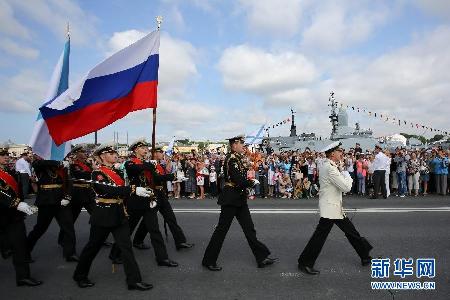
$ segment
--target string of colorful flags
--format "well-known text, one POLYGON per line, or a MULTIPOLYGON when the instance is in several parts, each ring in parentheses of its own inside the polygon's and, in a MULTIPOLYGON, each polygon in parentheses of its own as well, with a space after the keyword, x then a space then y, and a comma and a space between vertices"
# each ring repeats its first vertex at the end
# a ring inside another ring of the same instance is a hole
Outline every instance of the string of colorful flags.
POLYGON ((412 128, 417 127, 415 128, 429 130, 432 132, 436 132, 448 135, 449 133, 450 132, 439 129, 434 128, 417 123, 400 119, 389 115, 384 113, 380 113, 372 111, 369 111, 368 109, 355 106, 348 105, 344 103, 337 101, 335 102, 341 105, 341 107, 346 107, 346 108, 359 113, 364 113, 368 115, 369 117, 373 117, 384 121, 385 122, 390 122, 393 124, 400 126, 411 126, 412 128))
POLYGON ((270 129, 277 128, 275 127, 281 126, 290 122, 290 117, 287 118, 279 122, 268 125, 268 126, 263 130, 267 132, 270 129))

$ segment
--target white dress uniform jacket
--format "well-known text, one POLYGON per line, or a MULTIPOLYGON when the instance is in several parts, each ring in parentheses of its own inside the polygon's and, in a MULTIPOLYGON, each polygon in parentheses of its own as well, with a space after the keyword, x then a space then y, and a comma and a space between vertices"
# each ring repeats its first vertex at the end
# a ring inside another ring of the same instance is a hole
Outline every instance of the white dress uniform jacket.
POLYGON ((320 174, 319 179, 320 186, 319 197, 319 208, 321 217, 331 219, 343 219, 345 215, 343 211, 342 200, 342 193, 351 191, 352 185, 352 179, 348 173, 346 172, 341 173, 336 165, 333 161, 326 159, 323 164, 323 165, 319 171, 320 174))

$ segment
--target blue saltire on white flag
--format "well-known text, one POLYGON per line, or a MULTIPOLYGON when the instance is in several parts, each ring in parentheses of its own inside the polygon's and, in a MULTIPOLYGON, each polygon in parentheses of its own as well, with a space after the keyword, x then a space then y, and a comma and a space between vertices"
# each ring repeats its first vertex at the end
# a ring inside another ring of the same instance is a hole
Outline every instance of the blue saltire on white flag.
POLYGON ((175 135, 169 144, 167 150, 165 151, 166 155, 171 156, 172 156, 175 139, 175 135))
POLYGON ((263 124, 260 128, 251 134, 245 137, 245 144, 251 145, 260 144, 262 143, 263 139, 264 132, 264 128, 266 124, 263 124))
MULTIPOLYGON (((44 159, 62 161, 71 149, 71 143, 69 142, 64 143, 59 146, 56 145, 51 137, 47 126, 40 112, 39 112, 30 141, 30 145, 34 153, 35 153, 44 159)), ((64 48, 64 49, 53 72, 48 91, 44 103, 48 102, 50 100, 55 98, 68 89, 69 69, 70 41, 69 35, 64 48)))

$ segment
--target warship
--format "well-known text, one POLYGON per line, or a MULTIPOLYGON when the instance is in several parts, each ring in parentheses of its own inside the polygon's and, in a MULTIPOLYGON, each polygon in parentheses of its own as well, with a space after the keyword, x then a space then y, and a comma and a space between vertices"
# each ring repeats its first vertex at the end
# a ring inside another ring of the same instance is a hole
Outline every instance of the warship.
POLYGON ((318 136, 314 133, 303 133, 297 136, 297 129, 295 123, 295 112, 291 108, 291 124, 289 136, 264 137, 262 146, 277 152, 284 151, 295 150, 304 151, 308 149, 312 151, 319 151, 331 142, 336 141, 340 141, 344 149, 349 150, 359 144, 363 151, 367 150, 372 151, 377 143, 385 148, 393 148, 405 146, 402 142, 390 140, 384 137, 378 138, 374 138, 372 130, 368 129, 361 129, 359 123, 355 123, 355 127, 349 127, 348 116, 346 109, 342 107, 338 108, 338 104, 335 99, 333 91, 331 92, 329 99, 330 114, 329 117, 331 125, 331 133, 329 137, 325 138, 318 136))

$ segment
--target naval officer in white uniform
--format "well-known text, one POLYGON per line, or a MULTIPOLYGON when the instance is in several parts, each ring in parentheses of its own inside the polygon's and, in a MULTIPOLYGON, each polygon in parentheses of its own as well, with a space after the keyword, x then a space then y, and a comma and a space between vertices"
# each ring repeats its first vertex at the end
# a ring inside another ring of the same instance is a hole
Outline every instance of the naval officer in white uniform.
POLYGON ((338 166, 342 160, 343 149, 340 148, 341 142, 334 142, 323 149, 321 152, 325 152, 326 158, 319 172, 319 181, 320 185, 319 200, 320 220, 311 238, 298 259, 298 267, 301 272, 311 275, 316 275, 320 273, 318 270, 314 269, 314 263, 319 255, 329 233, 335 223, 344 233, 359 256, 363 266, 368 265, 372 258, 368 255, 372 247, 368 241, 360 235, 350 220, 348 219, 343 211, 342 202, 342 194, 350 191, 352 187, 352 179, 347 171, 341 171, 338 166))

